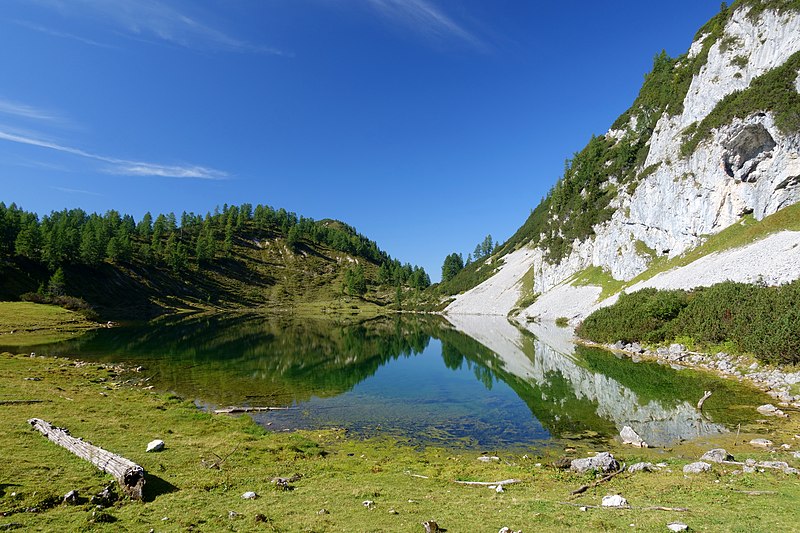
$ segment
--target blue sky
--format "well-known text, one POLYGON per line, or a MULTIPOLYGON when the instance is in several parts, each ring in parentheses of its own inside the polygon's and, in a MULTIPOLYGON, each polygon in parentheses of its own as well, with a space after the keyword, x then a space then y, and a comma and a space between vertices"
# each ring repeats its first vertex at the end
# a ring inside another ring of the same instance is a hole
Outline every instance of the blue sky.
POLYGON ((264 203, 315 218, 338 218, 356 227, 396 258, 423 266, 437 280, 444 257, 454 250, 466 254, 488 233, 501 241, 510 237, 562 173, 565 159, 582 148, 592 134, 602 134, 633 101, 654 55, 663 48, 672 56, 686 51, 696 30, 720 9, 718 0, 635 1, 426 0, 2 0, 0 14, 0 200, 43 214, 66 207, 101 212, 114 209, 140 217, 146 212, 206 212, 221 204, 264 203))

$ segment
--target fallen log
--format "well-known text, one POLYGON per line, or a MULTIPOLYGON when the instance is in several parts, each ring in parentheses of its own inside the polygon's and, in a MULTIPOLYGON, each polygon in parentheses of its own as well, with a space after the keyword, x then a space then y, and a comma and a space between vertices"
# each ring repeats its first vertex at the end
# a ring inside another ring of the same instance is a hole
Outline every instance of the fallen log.
POLYGON ((283 410, 290 410, 296 408, 290 407, 230 407, 226 408, 213 410, 215 414, 231 414, 238 413, 261 412, 283 410))
POLYGON ((524 480, 516 479, 507 479, 502 481, 492 482, 470 481, 462 481, 454 480, 455 483, 466 485, 481 486, 500 486, 509 484, 518 483, 522 482, 524 480))
POLYGON ((570 492, 571 495, 576 495, 581 494, 591 488, 597 487, 601 484, 610 480, 617 475, 625 471, 625 464, 623 463, 618 471, 609 474, 601 479, 590 484, 584 485, 570 492))
POLYGON ((122 491, 133 499, 141 500, 143 488, 145 481, 145 472, 142 467, 125 458, 93 445, 78 438, 72 437, 66 429, 55 427, 43 420, 36 418, 27 420, 31 426, 51 441, 65 448, 77 456, 90 462, 103 471, 112 475, 117 481, 122 491))

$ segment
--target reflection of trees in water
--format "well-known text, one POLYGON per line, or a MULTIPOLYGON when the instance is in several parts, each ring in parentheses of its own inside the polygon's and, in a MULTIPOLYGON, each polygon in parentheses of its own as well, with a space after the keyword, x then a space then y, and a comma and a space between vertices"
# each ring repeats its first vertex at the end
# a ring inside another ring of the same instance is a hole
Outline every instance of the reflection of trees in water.
POLYGON ((155 373, 160 385, 187 396, 198 396, 211 403, 240 402, 248 398, 273 398, 284 404, 308 400, 312 396, 331 396, 345 392, 373 374, 388 361, 421 353, 428 345, 434 324, 419 317, 398 316, 349 325, 320 320, 296 320, 283 316, 209 315, 172 320, 161 320, 144 325, 96 331, 79 340, 59 345, 55 351, 59 354, 96 354, 98 360, 127 360, 145 364, 148 373, 155 373))
POLYGON ((464 333, 455 330, 439 317, 403 315, 376 319, 357 324, 340 324, 324 320, 294 319, 284 316, 238 315, 205 315, 151 322, 143 325, 99 330, 75 340, 36 352, 85 357, 95 353, 98 360, 127 360, 146 366, 146 373, 156 376, 159 387, 171 389, 187 397, 198 397, 212 404, 238 403, 283 405, 310 400, 311 396, 328 397, 349 391, 390 361, 423 353, 432 337, 440 340, 444 365, 451 370, 467 369, 489 390, 500 380, 510 386, 544 427, 555 436, 593 432, 606 435, 616 434, 615 422, 608 415, 608 399, 614 394, 589 394, 600 381, 628 390, 628 397, 636 397, 639 404, 624 408, 636 410, 638 405, 653 401, 669 412, 678 404, 696 403, 693 390, 718 390, 706 405, 715 420, 726 422, 728 418, 741 416, 741 410, 726 411, 730 402, 752 405, 748 396, 743 397, 736 386, 703 374, 679 372, 662 366, 621 360, 604 351, 578 349, 576 358, 542 352, 541 342, 528 332, 519 332, 517 354, 497 353, 464 333))

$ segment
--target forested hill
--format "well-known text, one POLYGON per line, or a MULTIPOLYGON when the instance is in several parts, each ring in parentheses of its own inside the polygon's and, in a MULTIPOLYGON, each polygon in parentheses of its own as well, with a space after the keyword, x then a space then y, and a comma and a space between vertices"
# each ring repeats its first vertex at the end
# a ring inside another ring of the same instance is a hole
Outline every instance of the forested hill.
POLYGON ((227 206, 201 216, 194 213, 147 215, 138 220, 113 210, 101 215, 77 209, 58 211, 42 216, 0 202, 0 300, 50 301, 68 306, 90 308, 104 318, 129 318, 154 316, 172 309, 239 308, 284 311, 307 310, 317 313, 333 312, 351 304, 399 307, 410 304, 420 291, 431 283, 423 268, 400 263, 350 226, 335 220, 318 221, 264 205, 227 206))

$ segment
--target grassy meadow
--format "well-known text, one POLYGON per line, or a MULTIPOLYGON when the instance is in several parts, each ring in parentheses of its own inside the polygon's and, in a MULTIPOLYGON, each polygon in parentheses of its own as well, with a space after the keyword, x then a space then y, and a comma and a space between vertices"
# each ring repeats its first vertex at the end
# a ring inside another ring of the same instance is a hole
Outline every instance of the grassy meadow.
POLYGON ((795 448, 800 427, 795 419, 764 421, 756 433, 728 434, 666 449, 623 448, 612 442, 602 449, 572 448, 555 443, 550 448, 513 451, 428 448, 420 449, 395 439, 356 440, 341 430, 269 432, 245 416, 214 415, 200 411, 193 402, 147 386, 147 368, 137 372, 107 365, 7 353, 0 356, 0 450, 0 528, 39 531, 350 531, 422 532, 424 520, 433 520, 450 531, 496 531, 505 526, 526 531, 599 531, 608 530, 663 531, 667 523, 680 520, 696 531, 792 531, 800 519, 800 477, 771 471, 734 475, 734 465, 715 465, 713 472, 685 477, 681 468, 712 447, 723 446, 739 460, 748 458, 782 460, 799 467, 790 450, 767 451, 754 448, 747 443, 758 435, 795 448), (111 477, 42 437, 26 424, 30 417, 42 418, 82 438, 140 464, 148 471, 144 502, 122 499, 101 512, 87 500, 110 483, 111 477), (667 466, 657 473, 622 474, 575 497, 569 492, 596 479, 592 474, 575 474, 551 466, 560 457, 576 458, 608 449, 628 465, 638 461, 664 462, 667 466), (629 500, 632 509, 579 508, 600 504, 603 495, 619 493, 629 500), (499 493, 491 488, 461 485, 456 480, 497 481, 512 478, 522 480, 499 493), (280 490, 271 479, 301 474, 290 490, 280 490), (165 451, 146 454, 146 443, 157 438, 166 441, 165 451), (60 502, 68 491, 77 490, 83 499, 77 506, 60 502), (500 458, 486 463, 478 460, 484 451, 500 458), (241 499, 248 490, 260 495, 254 500, 241 499), (653 507, 686 508, 665 511, 653 507))

